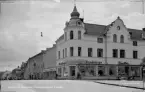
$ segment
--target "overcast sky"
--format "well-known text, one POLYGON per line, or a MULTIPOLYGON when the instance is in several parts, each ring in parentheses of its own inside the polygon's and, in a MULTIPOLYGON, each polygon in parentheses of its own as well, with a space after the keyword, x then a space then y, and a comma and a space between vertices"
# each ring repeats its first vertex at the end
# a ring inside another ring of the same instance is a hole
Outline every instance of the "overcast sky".
MULTIPOLYGON (((4 2, 1 4, 0 25, 0 71, 3 70, 10 70, 17 67, 19 65, 23 62, 27 61, 29 57, 31 57, 38 53, 43 49, 50 47, 54 44, 56 39, 63 34, 63 30, 66 20, 67 22, 70 18, 70 13, 72 12, 74 5, 73 0, 40 0, 42 1, 34 0, 32 1, 28 0, 20 2, 16 1, 13 0, 13 3, 8 2, 4 2), (43 32, 43 37, 41 37, 41 32, 43 32)), ((84 14, 85 22, 92 23, 100 24, 104 24, 105 25, 110 23, 116 19, 118 15, 122 18, 126 26, 130 28, 142 29, 145 25, 145 17, 142 13, 142 6, 141 8, 142 3, 140 2, 126 2, 130 0, 126 0, 122 1, 116 0, 100 0, 103 1, 109 1, 107 2, 92 2, 95 1, 101 1, 99 0, 76 0, 77 2, 76 4, 79 12, 82 18, 83 14, 83 10, 84 10, 84 14)), ((134 1, 138 1, 136 0, 131 0, 134 1)))

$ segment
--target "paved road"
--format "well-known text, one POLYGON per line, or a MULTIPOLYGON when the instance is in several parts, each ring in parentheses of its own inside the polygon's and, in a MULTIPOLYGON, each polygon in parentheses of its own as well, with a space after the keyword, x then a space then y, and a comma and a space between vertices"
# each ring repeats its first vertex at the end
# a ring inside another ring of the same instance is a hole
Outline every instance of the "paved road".
POLYGON ((2 91, 23 92, 143 92, 142 90, 138 89, 128 88, 113 86, 101 84, 96 83, 89 81, 85 81, 69 80, 29 80, 31 81, 25 80, 18 81, 14 80, 16 81, 2 81, 2 91))

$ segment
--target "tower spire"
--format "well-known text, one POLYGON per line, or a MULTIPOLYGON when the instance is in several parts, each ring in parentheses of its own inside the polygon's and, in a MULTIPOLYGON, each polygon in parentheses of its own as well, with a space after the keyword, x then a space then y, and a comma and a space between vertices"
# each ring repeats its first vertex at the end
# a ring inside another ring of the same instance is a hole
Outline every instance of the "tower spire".
POLYGON ((74 0, 74 8, 72 13, 71 14, 71 18, 79 18, 80 15, 78 11, 77 12, 76 4, 76 0, 74 0))

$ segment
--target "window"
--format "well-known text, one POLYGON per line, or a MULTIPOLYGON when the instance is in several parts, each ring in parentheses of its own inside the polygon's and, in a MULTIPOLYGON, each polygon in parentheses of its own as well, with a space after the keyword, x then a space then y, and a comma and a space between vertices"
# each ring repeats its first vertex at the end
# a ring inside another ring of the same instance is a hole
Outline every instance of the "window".
POLYGON ((124 43, 124 36, 122 34, 120 37, 120 43, 124 43))
POLYGON ((65 48, 65 57, 67 57, 67 48, 65 48))
POLYGON ((136 59, 138 58, 138 52, 137 51, 133 51, 133 58, 136 59))
POLYGON ((133 41, 133 46, 137 46, 137 41, 133 41))
POLYGON ((117 49, 113 49, 113 57, 116 58, 118 57, 118 50, 117 49))
POLYGON ((103 57, 103 49, 99 49, 101 48, 97 49, 97 56, 99 57, 103 57))
POLYGON ((78 31, 78 38, 80 41, 81 37, 81 31, 78 31))
POLYGON ((78 47, 78 56, 81 56, 81 47, 78 47))
POLYGON ((117 29, 120 30, 120 26, 117 26, 117 29))
POLYGON ((63 59, 64 57, 64 48, 63 50, 63 59))
POLYGON ((113 36, 113 42, 117 42, 117 35, 115 33, 113 36))
POLYGON ((98 43, 103 43, 103 38, 98 38, 97 41, 98 39, 98 43))
POLYGON ((73 47, 70 47, 70 56, 73 56, 73 47))
POLYGON ((70 39, 73 39, 73 31, 70 31, 70 39))
POLYGON ((125 58, 125 50, 120 50, 120 58, 125 58))
POLYGON ((65 32, 65 42, 67 39, 67 32, 65 32))
POLYGON ((60 51, 58 51, 58 59, 60 59, 60 51))
POLYGON ((92 57, 92 48, 88 48, 88 57, 92 57))

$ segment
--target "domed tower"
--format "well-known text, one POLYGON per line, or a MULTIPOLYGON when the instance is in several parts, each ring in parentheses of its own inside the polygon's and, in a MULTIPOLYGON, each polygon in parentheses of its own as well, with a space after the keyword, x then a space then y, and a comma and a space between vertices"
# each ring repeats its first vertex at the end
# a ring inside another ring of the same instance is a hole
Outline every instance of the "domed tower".
POLYGON ((75 4, 73 10, 70 15, 71 17, 69 21, 65 23, 64 33, 65 31, 64 36, 65 40, 72 39, 78 39, 78 34, 82 35, 81 34, 81 32, 80 32, 82 29, 84 25, 83 22, 82 18, 80 18, 80 14, 77 10, 77 8, 75 4))

